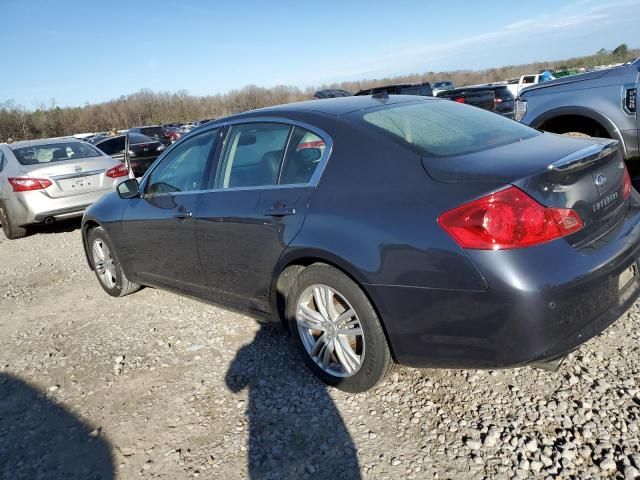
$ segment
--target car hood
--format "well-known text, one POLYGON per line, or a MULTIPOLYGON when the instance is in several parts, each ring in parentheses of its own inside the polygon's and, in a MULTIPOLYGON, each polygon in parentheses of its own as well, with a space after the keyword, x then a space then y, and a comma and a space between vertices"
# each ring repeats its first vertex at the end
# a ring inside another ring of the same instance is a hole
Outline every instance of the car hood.
POLYGON ((535 91, 540 90, 558 85, 570 84, 593 79, 602 77, 611 71, 613 69, 604 69, 602 70, 594 71, 560 78, 532 85, 522 89, 519 94, 520 96, 535 91))

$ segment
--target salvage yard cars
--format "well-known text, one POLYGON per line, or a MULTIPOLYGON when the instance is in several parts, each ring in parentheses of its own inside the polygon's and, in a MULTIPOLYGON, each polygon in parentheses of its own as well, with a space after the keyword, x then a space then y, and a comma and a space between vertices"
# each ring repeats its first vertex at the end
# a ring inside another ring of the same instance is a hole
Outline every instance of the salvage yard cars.
POLYGON ((615 140, 571 138, 541 132, 489 112, 446 100, 427 97, 375 95, 325 99, 266 108, 211 122, 170 147, 140 181, 128 179, 86 211, 81 227, 88 262, 106 293, 116 297, 131 294, 145 284, 199 297, 284 323, 310 369, 326 383, 351 392, 366 391, 384 378, 395 363, 419 367, 488 368, 530 365, 556 366, 560 359, 618 319, 639 295, 638 260, 640 249, 640 199, 633 189, 615 140))
POLYGON ((123 179, 129 175, 127 168, 121 163, 109 157, 88 143, 71 138, 62 139, 45 139, 0 145, 0 222, 7 239, 17 239, 25 236, 29 225, 41 223, 50 223, 59 219, 82 216, 84 210, 123 179))

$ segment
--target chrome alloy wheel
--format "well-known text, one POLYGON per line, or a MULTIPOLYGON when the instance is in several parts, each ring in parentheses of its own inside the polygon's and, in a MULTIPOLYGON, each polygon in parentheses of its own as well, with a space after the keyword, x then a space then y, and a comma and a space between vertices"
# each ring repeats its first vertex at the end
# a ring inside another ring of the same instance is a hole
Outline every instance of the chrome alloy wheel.
POLYGON ((300 296, 296 309, 296 320, 299 333, 306 351, 317 365, 328 374, 338 377, 351 377, 359 371, 363 363, 365 352, 365 340, 361 324, 355 311, 344 297, 334 289, 326 285, 316 284, 305 289, 300 296))
POLYGON ((98 238, 93 241, 92 251, 94 266, 100 280, 107 288, 114 288, 116 284, 116 268, 114 264, 114 260, 108 247, 104 241, 98 238))

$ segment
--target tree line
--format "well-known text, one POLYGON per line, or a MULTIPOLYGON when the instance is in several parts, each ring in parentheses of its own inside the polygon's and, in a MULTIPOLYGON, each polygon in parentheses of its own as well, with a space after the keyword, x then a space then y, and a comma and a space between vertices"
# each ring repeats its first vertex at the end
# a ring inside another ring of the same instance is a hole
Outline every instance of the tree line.
POLYGON ((593 55, 552 62, 540 62, 474 71, 464 70, 437 72, 432 71, 392 77, 335 83, 302 89, 291 86, 279 86, 268 88, 251 85, 223 94, 196 96, 182 90, 175 92, 155 92, 147 89, 106 102, 75 107, 59 107, 53 101, 48 105, 42 104, 31 110, 10 100, 0 103, 0 143, 8 139, 21 140, 62 136, 78 133, 105 131, 114 128, 123 129, 135 126, 177 122, 185 122, 208 118, 216 118, 256 108, 310 99, 316 90, 327 88, 340 88, 352 92, 378 85, 411 82, 450 80, 460 86, 500 81, 548 69, 578 69, 627 61, 640 56, 640 49, 629 49, 625 43, 610 51, 602 49, 593 55))

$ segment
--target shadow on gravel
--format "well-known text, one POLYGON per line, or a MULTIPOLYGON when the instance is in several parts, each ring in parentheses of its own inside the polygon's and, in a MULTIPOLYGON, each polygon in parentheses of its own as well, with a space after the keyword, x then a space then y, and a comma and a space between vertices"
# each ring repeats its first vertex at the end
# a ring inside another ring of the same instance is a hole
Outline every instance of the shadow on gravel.
POLYGON ((316 380, 302 363, 285 335, 276 328, 264 325, 255 336, 254 341, 240 350, 231 364, 226 376, 226 384, 234 393, 248 387, 249 402, 246 411, 249 422, 249 478, 254 479, 296 479, 301 478, 360 479, 360 474, 355 445, 325 385, 316 380))
POLYGON ((2 373, 0 377, 0 479, 78 479, 107 480, 115 478, 110 446, 106 440, 99 438, 92 438, 90 434, 92 429, 66 410, 43 396, 38 390, 15 377, 2 373))
POLYGON ((53 234, 71 232, 80 228, 81 226, 81 217, 58 221, 51 224, 38 224, 28 227, 28 235, 43 234, 53 234))

